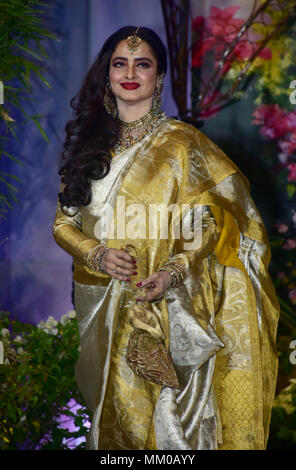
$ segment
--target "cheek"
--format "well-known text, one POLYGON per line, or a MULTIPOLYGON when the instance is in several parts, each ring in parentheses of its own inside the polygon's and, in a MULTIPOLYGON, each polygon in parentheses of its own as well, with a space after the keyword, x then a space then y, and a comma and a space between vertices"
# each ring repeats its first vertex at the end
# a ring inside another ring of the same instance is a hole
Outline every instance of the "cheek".
POLYGON ((115 84, 119 82, 120 78, 121 75, 119 74, 117 70, 113 68, 114 69, 110 69, 109 74, 109 79, 111 86, 113 82, 114 85, 115 84))
POLYGON ((146 71, 145 75, 144 73, 143 76, 143 81, 148 88, 153 90, 156 88, 157 80, 157 76, 154 71, 150 70, 152 71, 146 71))

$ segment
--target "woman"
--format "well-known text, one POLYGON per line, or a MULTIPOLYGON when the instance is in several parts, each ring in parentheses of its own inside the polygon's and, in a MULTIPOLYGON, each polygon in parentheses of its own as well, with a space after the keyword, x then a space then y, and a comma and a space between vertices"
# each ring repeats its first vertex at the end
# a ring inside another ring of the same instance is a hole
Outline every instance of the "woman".
POLYGON ((66 161, 60 171, 62 183, 53 231, 56 242, 74 258, 74 297, 82 350, 75 370, 78 384, 93 415, 87 446, 92 449, 266 449, 277 368, 275 341, 278 313, 278 304, 268 272, 269 246, 263 223, 249 194, 247 180, 225 154, 202 133, 189 125, 165 116, 161 108, 160 96, 163 78, 167 70, 166 50, 158 36, 148 28, 131 26, 120 29, 107 40, 87 76, 80 92, 72 103, 76 115, 67 125, 63 156, 66 161))

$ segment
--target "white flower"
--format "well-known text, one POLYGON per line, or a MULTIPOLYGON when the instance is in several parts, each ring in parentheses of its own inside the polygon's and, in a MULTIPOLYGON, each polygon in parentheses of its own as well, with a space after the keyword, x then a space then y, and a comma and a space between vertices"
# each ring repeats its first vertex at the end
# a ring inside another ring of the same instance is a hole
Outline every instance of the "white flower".
POLYGON ((18 353, 16 354, 23 354, 25 352, 23 348, 22 347, 18 347, 20 348, 17 348, 16 352, 18 353))
POLYGON ((10 335, 10 331, 6 328, 2 328, 1 333, 3 337, 8 337, 10 335))
POLYGON ((68 314, 66 313, 67 314, 63 314, 61 317, 60 321, 62 325, 65 325, 67 323, 68 319, 68 314))
POLYGON ((76 318, 76 311, 74 310, 72 310, 68 312, 68 314, 69 318, 73 319, 76 318))
POLYGON ((57 325, 58 322, 55 320, 53 316, 49 316, 46 322, 46 326, 49 328, 51 328, 57 325))
POLYGON ((23 338, 19 335, 17 335, 14 339, 15 343, 22 343, 23 342, 23 338))
POLYGON ((55 328, 58 323, 54 318, 53 316, 49 316, 46 322, 42 321, 41 320, 37 326, 37 327, 42 329, 45 333, 50 334, 56 335, 58 333, 58 329, 56 328, 55 328))
POLYGON ((26 415, 24 415, 20 418, 20 422, 22 423, 27 419, 26 415))
POLYGON ((10 363, 9 359, 7 357, 4 362, 4 364, 9 365, 10 363))

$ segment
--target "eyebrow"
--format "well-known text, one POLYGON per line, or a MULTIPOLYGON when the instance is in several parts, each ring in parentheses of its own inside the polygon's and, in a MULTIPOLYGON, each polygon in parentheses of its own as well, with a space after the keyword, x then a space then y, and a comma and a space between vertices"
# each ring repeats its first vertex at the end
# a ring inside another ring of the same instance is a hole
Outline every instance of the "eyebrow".
MULTIPOLYGON (((153 63, 153 61, 151 59, 144 57, 140 58, 136 58, 133 60, 137 61, 141 61, 145 60, 151 62, 149 63, 153 63)), ((118 56, 120 57, 116 57, 111 61, 114 62, 116 60, 127 60, 125 61, 129 60, 125 57, 124 57, 118 56)))

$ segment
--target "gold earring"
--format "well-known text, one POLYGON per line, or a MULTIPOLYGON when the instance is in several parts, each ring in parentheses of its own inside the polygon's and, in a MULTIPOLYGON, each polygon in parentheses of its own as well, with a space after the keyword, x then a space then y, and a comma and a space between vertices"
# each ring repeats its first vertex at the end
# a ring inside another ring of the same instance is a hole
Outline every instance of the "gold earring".
POLYGON ((156 112, 160 112, 162 109, 162 105, 161 94, 163 87, 163 83, 165 74, 163 72, 158 79, 158 84, 156 88, 153 96, 152 105, 152 110, 156 112))
POLYGON ((117 116, 117 108, 114 100, 113 95, 111 91, 109 80, 108 79, 105 88, 105 92, 103 101, 103 105, 106 112, 109 114, 114 118, 118 117, 117 116))

